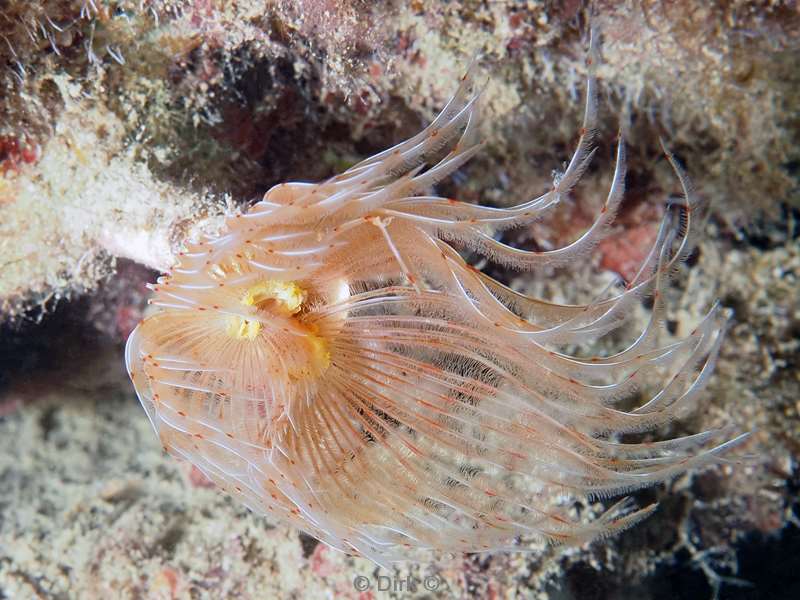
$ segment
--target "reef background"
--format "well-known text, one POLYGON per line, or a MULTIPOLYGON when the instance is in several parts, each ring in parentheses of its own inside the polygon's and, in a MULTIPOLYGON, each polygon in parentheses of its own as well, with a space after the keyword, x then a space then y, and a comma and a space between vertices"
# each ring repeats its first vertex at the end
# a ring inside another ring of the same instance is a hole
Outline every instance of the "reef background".
MULTIPOLYGON (((471 58, 480 53, 479 72, 487 79, 481 132, 488 148, 438 190, 465 200, 507 205, 545 190, 577 140, 583 103, 589 7, 581 2, 401 1, 0 0, 0 496, 0 598, 168 598, 359 597, 352 578, 375 575, 373 564, 336 554, 292 529, 259 518, 217 493, 194 470, 163 455, 122 368, 122 343, 142 314, 151 267, 166 267, 183 239, 217 229, 224 212, 248 206, 276 182, 322 179, 420 129, 445 102, 471 58)), ((641 502, 662 501, 656 516, 614 539, 574 549, 534 547, 533 553, 447 557, 399 568, 399 575, 440 576, 439 597, 539 595, 563 599, 670 598, 800 598, 798 512, 800 429, 800 71, 800 10, 796 2, 595 2, 591 19, 603 33, 598 154, 571 202, 545 223, 508 233, 510 241, 530 249, 570 241, 589 224, 609 184, 615 138, 620 128, 629 142, 628 190, 617 233, 576 269, 536 278, 483 266, 494 276, 556 300, 587 299, 616 273, 625 276, 644 255, 665 201, 679 189, 659 147, 659 136, 676 153, 713 209, 703 242, 670 288, 669 336, 688 332, 716 296, 735 311, 734 321, 701 410, 674 428, 689 432, 731 422, 755 432, 748 460, 686 475, 665 488, 638 493, 641 502)))

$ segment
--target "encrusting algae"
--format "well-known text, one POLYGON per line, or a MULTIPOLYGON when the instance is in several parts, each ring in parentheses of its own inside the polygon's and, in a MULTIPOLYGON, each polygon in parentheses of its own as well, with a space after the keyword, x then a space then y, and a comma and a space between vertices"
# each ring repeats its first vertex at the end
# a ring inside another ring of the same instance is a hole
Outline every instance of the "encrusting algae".
POLYGON ((619 495, 669 479, 693 467, 711 462, 747 437, 727 428, 650 443, 618 442, 620 434, 651 431, 690 412, 710 375, 722 341, 727 315, 717 304, 687 338, 660 347, 656 338, 665 311, 660 291, 675 266, 688 255, 703 208, 683 171, 667 153, 683 188, 683 201, 669 203, 655 242, 637 274, 619 291, 610 290, 587 305, 558 305, 515 292, 466 263, 453 246, 465 247, 503 266, 525 271, 567 264, 590 251, 612 224, 624 193, 625 145, 619 140, 613 181, 599 216, 585 234, 566 247, 544 252, 518 250, 492 237, 499 230, 527 225, 550 211, 575 186, 592 157, 591 142, 596 120, 595 81, 590 75, 582 134, 572 159, 547 193, 511 208, 491 208, 428 194, 432 186, 476 155, 482 144, 472 142, 480 94, 469 71, 439 116, 420 133, 320 184, 286 183, 275 187, 247 212, 230 217, 220 236, 187 246, 177 265, 153 287, 158 312, 145 319, 130 336, 126 351, 127 367, 140 399, 167 452, 191 462, 219 486, 254 510, 290 523, 343 552, 363 555, 382 565, 407 556, 409 547, 459 552, 519 548, 519 536, 535 536, 572 544, 616 532, 649 515, 655 506, 635 510, 629 500, 621 500, 592 522, 578 522, 568 514, 574 499, 619 495), (653 297, 651 320, 632 345, 612 356, 577 357, 561 351, 565 344, 586 344, 620 327, 647 294, 653 297), (629 412, 615 406, 666 373, 660 390, 629 412))

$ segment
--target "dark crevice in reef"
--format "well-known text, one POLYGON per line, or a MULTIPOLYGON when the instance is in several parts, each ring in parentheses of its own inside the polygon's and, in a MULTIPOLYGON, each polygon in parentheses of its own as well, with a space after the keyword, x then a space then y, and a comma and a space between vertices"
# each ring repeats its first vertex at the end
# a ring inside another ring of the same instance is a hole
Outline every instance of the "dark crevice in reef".
MULTIPOLYGON (((550 598, 566 600, 709 600, 715 597, 712 584, 687 550, 678 550, 669 562, 662 563, 652 575, 631 586, 629 581, 619 581, 611 572, 599 571, 588 563, 577 563, 567 570, 559 587, 548 590, 550 598)), ((797 558, 800 554, 800 528, 790 525, 778 536, 769 536, 756 532, 749 534, 735 545, 739 566, 737 577, 741 584, 722 582, 716 595, 717 600, 793 600, 800 597, 800 572, 797 565, 797 558)), ((718 573, 724 578, 726 573, 718 573)))
POLYGON ((737 546, 740 568, 739 577, 753 584, 753 588, 732 588, 720 594, 720 599, 742 600, 793 599, 800 598, 800 570, 797 563, 800 555, 800 529, 795 526, 788 526, 778 538, 766 536, 757 532, 752 533, 742 540, 737 546))
POLYGON ((334 169, 319 157, 337 140, 350 139, 350 130, 334 119, 327 104, 319 99, 320 85, 318 72, 310 64, 305 72, 298 70, 290 54, 265 57, 257 48, 246 45, 224 56, 215 53, 203 54, 197 50, 191 55, 185 70, 187 82, 173 81, 178 114, 193 113, 185 105, 190 99, 191 82, 202 78, 203 65, 209 63, 222 72, 221 80, 211 85, 213 93, 204 98, 209 103, 202 108, 200 123, 184 120, 176 134, 163 141, 174 150, 175 159, 165 168, 154 162, 150 166, 162 178, 183 185, 187 183, 219 193, 231 193, 235 200, 248 201, 259 196, 272 185, 286 180, 318 180, 331 175, 334 169), (198 163, 213 166, 202 171, 195 168, 198 163))
MULTIPOLYGON (((719 590, 718 600, 787 600, 800 598, 800 573, 796 559, 800 554, 800 528, 790 525, 778 535, 766 535, 755 531, 742 538, 735 546, 739 568, 736 578, 745 583, 738 585, 723 582, 719 590)), ((713 587, 687 551, 679 551, 671 563, 656 570, 653 576, 644 581, 630 597, 636 598, 650 598, 654 600, 693 599, 713 598, 713 587)))
POLYGON ((741 229, 737 246, 743 248, 752 247, 764 251, 772 250, 800 237, 800 209, 781 202, 779 209, 779 215, 778 219, 765 216, 760 216, 741 229))
POLYGON ((49 372, 81 360, 85 355, 87 345, 96 344, 98 335, 92 327, 87 327, 85 320, 87 300, 79 300, 71 302, 60 302, 49 312, 38 317, 34 315, 16 321, 0 323, 0 392, 14 383, 32 378, 39 372, 49 372))
MULTIPOLYGON (((559 578, 547 590, 550 598, 558 600, 712 600, 715 592, 713 583, 700 566, 703 547, 694 554, 678 545, 679 541, 674 535, 661 539, 670 528, 668 524, 686 519, 693 503, 685 497, 658 498, 652 489, 635 495, 640 505, 659 500, 659 509, 651 518, 620 536, 619 549, 622 557, 635 555, 636 548, 649 548, 669 554, 669 558, 658 562, 653 573, 633 583, 630 579, 630 569, 600 570, 588 562, 579 562, 566 567, 563 578, 559 578)), ((800 528, 796 524, 800 515, 800 501, 796 500, 792 507, 794 520, 778 533, 766 534, 754 529, 733 544, 739 571, 734 574, 721 567, 715 571, 711 562, 706 565, 721 578, 717 592, 716 600, 793 600, 800 597, 800 569, 797 564, 800 553, 800 528), (733 582, 725 578, 735 578, 739 583, 733 582)), ((796 499, 800 490, 800 475, 787 480, 787 496, 796 499)), ((717 493, 696 493, 698 497, 713 498, 717 493)), ((714 486, 706 482, 696 484, 701 487, 714 486)))

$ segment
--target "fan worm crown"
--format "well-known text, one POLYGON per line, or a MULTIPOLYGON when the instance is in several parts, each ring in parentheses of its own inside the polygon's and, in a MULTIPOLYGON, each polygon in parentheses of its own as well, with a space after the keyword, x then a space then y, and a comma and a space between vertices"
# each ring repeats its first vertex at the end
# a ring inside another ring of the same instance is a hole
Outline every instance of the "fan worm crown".
POLYGON ((481 147, 473 141, 479 96, 470 70, 440 114, 422 132, 320 184, 286 183, 272 189, 246 213, 231 216, 219 237, 187 245, 178 264, 153 287, 156 312, 142 322, 129 338, 125 357, 136 391, 166 451, 191 462, 223 489, 255 510, 292 524, 344 552, 364 554, 380 564, 405 557, 408 547, 470 552, 513 547, 520 535, 540 536, 556 542, 577 542, 619 531, 651 513, 653 506, 636 510, 624 499, 591 523, 569 518, 569 499, 618 495, 666 480, 690 468, 707 463, 742 440, 727 429, 647 443, 622 443, 619 434, 654 430, 691 410, 710 375, 721 343, 726 314, 715 305, 689 337, 661 346, 655 337, 665 311, 659 289, 690 249, 702 206, 683 171, 668 154, 684 192, 682 201, 669 204, 652 248, 634 278, 586 305, 559 305, 515 292, 466 263, 454 247, 465 247, 501 265, 522 271, 567 264, 588 253, 615 219, 624 191, 625 145, 620 139, 612 183, 597 219, 581 237, 565 247, 543 252, 522 251, 495 239, 496 231, 528 224, 556 206, 580 178, 592 156, 590 142, 596 119, 595 81, 589 77, 582 134, 571 160, 548 192, 507 209, 474 205, 430 194, 433 185, 468 161, 481 147), (574 357, 559 348, 594 340, 621 326, 646 294, 654 298, 650 321, 632 345, 611 356, 574 357), (635 409, 621 410, 619 401, 659 380, 661 386, 635 409))

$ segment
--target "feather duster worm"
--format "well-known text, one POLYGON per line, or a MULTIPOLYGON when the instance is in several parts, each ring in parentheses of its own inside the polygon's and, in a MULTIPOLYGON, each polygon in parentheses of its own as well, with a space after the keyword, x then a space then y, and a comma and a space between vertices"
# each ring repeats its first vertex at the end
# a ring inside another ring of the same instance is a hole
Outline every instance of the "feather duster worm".
POLYGON ((712 460, 744 438, 727 429, 650 443, 617 442, 619 434, 654 430, 691 409, 712 370, 727 316, 716 305, 688 338, 660 347, 655 338, 664 310, 659 290, 672 269, 686 256, 702 207, 684 173, 667 153, 683 189, 683 201, 669 204, 654 245, 635 278, 587 305, 558 305, 517 293, 467 264, 452 245, 466 247, 501 265, 523 270, 566 264, 587 253, 608 229, 624 195, 625 145, 620 139, 613 182, 597 220, 579 240, 553 251, 531 252, 509 247, 493 237, 494 231, 531 224, 569 192, 589 164, 596 115, 595 80, 589 77, 582 135, 571 161, 547 193, 511 208, 490 208, 427 194, 432 185, 468 161, 481 147, 472 143, 479 95, 469 71, 441 113, 424 131, 320 184, 288 183, 274 187, 246 213, 229 218, 221 236, 188 245, 173 270, 153 287, 157 312, 138 325, 127 343, 126 360, 135 389, 166 451, 195 465, 221 488, 254 510, 290 523, 341 551, 367 556, 381 565, 403 557, 408 547, 461 551, 513 548, 520 535, 542 536, 556 542, 578 542, 617 531, 647 516, 655 507, 634 510, 624 499, 588 525, 568 518, 569 499, 618 495, 668 479, 712 460), (613 356, 580 358, 558 350, 562 345, 586 343, 619 327, 645 295, 653 295, 652 319, 633 344, 613 356), (619 401, 666 372, 661 389, 633 411, 614 407, 619 401))

